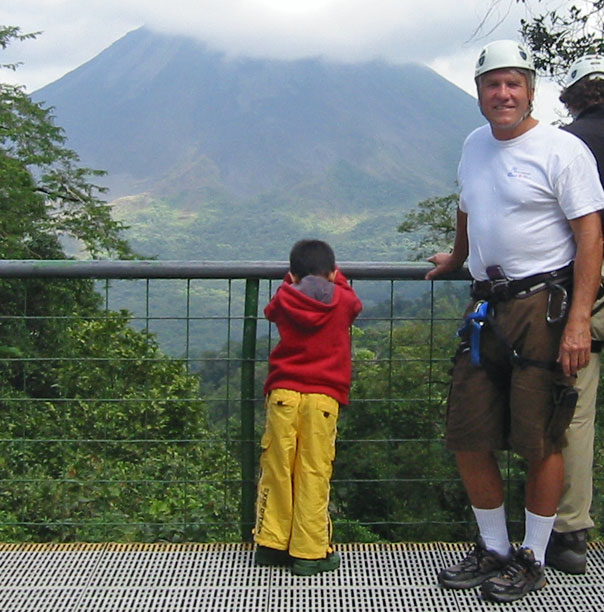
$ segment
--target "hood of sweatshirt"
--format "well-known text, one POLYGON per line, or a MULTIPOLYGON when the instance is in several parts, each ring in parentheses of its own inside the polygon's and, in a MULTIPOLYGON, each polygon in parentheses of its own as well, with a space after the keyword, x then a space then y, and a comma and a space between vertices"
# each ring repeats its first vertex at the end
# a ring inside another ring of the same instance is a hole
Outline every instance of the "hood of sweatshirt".
POLYGON ((313 280, 307 281, 308 284, 299 283, 298 288, 292 287, 292 279, 289 273, 285 276, 284 281, 264 310, 265 317, 271 322, 278 323, 285 318, 296 325, 310 330, 322 327, 331 317, 332 311, 344 302, 349 318, 348 324, 352 324, 355 318, 362 309, 362 305, 343 273, 338 269, 333 283, 324 279, 320 280, 328 283, 327 291, 334 291, 327 304, 311 296, 316 295, 321 298, 325 298, 325 287, 320 291, 320 284, 313 280), (304 290, 308 290, 312 295, 306 295, 304 290))
POLYGON ((279 317, 286 317, 298 326, 310 329, 319 328, 329 321, 331 312, 338 304, 340 297, 339 292, 334 292, 330 303, 325 303, 307 295, 290 284, 283 283, 278 290, 274 298, 267 306, 264 312, 267 319, 274 322, 278 322, 279 317))
POLYGON ((293 283, 291 286, 308 296, 321 302, 327 304, 331 304, 334 295, 335 285, 324 277, 311 275, 307 275, 298 283, 293 283))

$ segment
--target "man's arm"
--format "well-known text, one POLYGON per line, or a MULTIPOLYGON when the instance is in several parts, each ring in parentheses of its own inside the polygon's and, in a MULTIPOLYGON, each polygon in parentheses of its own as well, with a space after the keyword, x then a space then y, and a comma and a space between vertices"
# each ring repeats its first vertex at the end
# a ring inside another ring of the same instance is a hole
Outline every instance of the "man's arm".
POLYGON ((460 268, 464 263, 467 258, 469 251, 469 247, 467 233, 467 214, 463 212, 458 208, 457 212, 456 235, 453 249, 451 253, 438 253, 429 258, 428 261, 434 264, 435 268, 428 272, 425 277, 426 280, 431 280, 447 273, 452 272, 460 268))
POLYGON ((569 221, 573 232, 577 248, 574 266, 573 295, 568 318, 561 340, 558 359, 566 375, 574 375, 580 369, 586 366, 589 361, 591 344, 590 324, 591 312, 596 296, 601 276, 602 254, 602 231, 599 211, 569 221))

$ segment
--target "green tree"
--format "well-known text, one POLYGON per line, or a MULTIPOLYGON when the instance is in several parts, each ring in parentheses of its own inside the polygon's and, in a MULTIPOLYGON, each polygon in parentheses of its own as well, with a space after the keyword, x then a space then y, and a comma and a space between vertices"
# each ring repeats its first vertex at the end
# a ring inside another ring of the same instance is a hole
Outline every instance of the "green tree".
POLYGON ((422 259, 439 251, 447 250, 452 247, 454 241, 456 228, 456 212, 458 204, 458 193, 452 193, 445 196, 428 198, 418 203, 415 209, 410 210, 404 217, 398 228, 398 232, 411 234, 416 240, 416 248, 413 258, 417 260, 422 259))
MULTIPOLYGON (((128 313, 106 312, 91 280, 0 280, 0 482, 0 540, 81 540, 232 539, 238 514, 236 481, 241 475, 230 448, 209 429, 206 406, 199 398, 199 379, 188 373, 184 363, 163 356, 153 335, 130 328, 128 313)), ((86 256, 132 257, 132 251, 121 235, 123 226, 111 218, 110 208, 100 197, 104 191, 93 181, 103 173, 78 166, 78 155, 66 147, 62 129, 54 125, 51 110, 33 102, 20 87, 0 83, 0 258, 66 259, 61 241, 65 236, 77 240, 86 256)), ((37 35, 21 33, 19 28, 0 26, 0 48, 37 35)))
MULTIPOLYGON (((57 255, 57 241, 64 236, 70 236, 79 242, 86 253, 95 258, 104 254, 127 258, 133 254, 120 232, 126 227, 111 218, 111 209, 100 197, 105 190, 94 182, 104 172, 79 166, 79 156, 65 145, 66 139, 62 129, 53 123, 52 110, 32 101, 21 86, 0 83, 0 239, 0 258, 46 258, 57 255)), ((22 34, 19 27, 0 26, 0 48, 5 49, 13 42, 36 37, 36 33, 22 34)), ((1 67, 15 70, 19 65, 2 63, 1 67)))
MULTIPOLYGON (((23 87, 0 83, 0 259, 62 259, 66 258, 60 239, 68 235, 80 242, 85 252, 94 257, 103 253, 128 257, 133 254, 121 235, 122 225, 111 220, 110 207, 100 199, 101 189, 89 180, 103 173, 79 167, 77 154, 66 147, 63 131, 53 123, 51 111, 34 102, 24 92, 23 87)), ((91 281, 23 281, 2 280, 0 284, 0 316, 4 317, 0 331, 0 351, 8 351, 14 358, 31 359, 28 371, 28 386, 30 393, 52 397, 52 387, 46 368, 32 365, 34 358, 47 356, 60 347, 65 330, 65 320, 61 316, 93 314, 101 303, 91 281)), ((36 33, 22 34, 18 27, 0 25, 0 49, 6 49, 12 42, 35 38, 36 33)), ((9 382, 17 389, 22 388, 24 372, 23 361, 10 361, 4 367, 5 382, 9 382)), ((15 70, 19 65, 2 63, 2 67, 15 70)))
MULTIPOLYGON (((520 20, 519 31, 523 39, 532 51, 538 72, 553 77, 557 82, 561 83, 568 67, 576 59, 588 53, 604 53, 604 0, 582 0, 578 2, 558 3, 552 8, 541 0, 515 0, 517 4, 524 4, 530 17, 520 20)), ((475 32, 475 36, 484 30, 488 19, 494 15, 498 7, 503 4, 502 0, 491 0, 485 11, 484 17, 475 32)), ((491 34, 503 22, 502 18, 487 33, 491 34)), ((509 6, 509 0, 505 0, 505 5, 509 6)), ((508 11, 504 9, 504 14, 508 15, 508 11)))
MULTIPOLYGON (((532 51, 537 70, 561 82, 570 64, 576 59, 588 53, 604 53, 604 0, 586 0, 582 5, 564 4, 552 10, 546 11, 529 19, 521 19, 520 34, 532 51)), ((516 0, 528 5, 530 0, 516 0)))
POLYGON ((46 361, 48 377, 54 381, 55 396, 39 399, 11 387, 2 390, 4 408, 0 415, 0 424, 5 438, 15 437, 14 442, 5 442, 0 465, 4 481, 12 479, 23 484, 7 488, 2 498, 0 517, 23 525, 20 532, 5 526, 0 529, 2 537, 72 540, 135 540, 230 539, 237 533, 238 493, 224 482, 240 477, 239 467, 223 444, 208 427, 206 404, 199 399, 198 379, 188 374, 184 362, 165 358, 152 335, 131 329, 125 312, 90 319, 73 317, 66 329, 61 353, 46 361), (24 445, 23 440, 36 441, 24 445))

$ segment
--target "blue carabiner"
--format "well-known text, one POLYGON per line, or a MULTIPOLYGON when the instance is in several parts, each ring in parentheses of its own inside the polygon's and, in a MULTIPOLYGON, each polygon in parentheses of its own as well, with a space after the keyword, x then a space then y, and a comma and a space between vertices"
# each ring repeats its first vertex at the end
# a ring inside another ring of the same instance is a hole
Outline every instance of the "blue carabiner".
POLYGON ((487 320, 489 302, 481 300, 477 302, 473 311, 467 315, 463 326, 458 330, 457 335, 462 336, 469 332, 472 365, 477 367, 481 365, 480 354, 480 333, 484 324, 487 320))

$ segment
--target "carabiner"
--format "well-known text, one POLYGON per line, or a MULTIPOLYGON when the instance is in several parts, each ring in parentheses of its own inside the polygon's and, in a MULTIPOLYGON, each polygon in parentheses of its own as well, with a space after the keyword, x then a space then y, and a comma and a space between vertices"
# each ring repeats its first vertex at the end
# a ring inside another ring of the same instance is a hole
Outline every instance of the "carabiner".
POLYGON ((480 300, 476 303, 472 312, 467 315, 463 326, 457 332, 458 336, 462 336, 468 334, 470 342, 471 356, 471 361, 474 366, 480 366, 480 333, 487 319, 489 305, 488 301, 480 300))
POLYGON ((568 292, 562 285, 555 283, 549 284, 549 292, 547 304, 546 317, 547 323, 552 324, 557 323, 564 319, 568 308, 568 292), (552 304, 552 295, 554 288, 561 292, 561 298, 558 316, 552 316, 550 311, 552 304))

